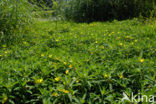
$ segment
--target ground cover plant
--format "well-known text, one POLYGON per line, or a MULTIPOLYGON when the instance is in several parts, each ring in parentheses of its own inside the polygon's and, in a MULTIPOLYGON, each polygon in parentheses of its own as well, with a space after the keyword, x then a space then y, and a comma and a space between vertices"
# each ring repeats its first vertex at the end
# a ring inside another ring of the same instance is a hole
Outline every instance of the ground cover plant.
MULTIPOLYGON (((36 20, 32 26, 27 30, 27 34, 25 34, 18 44, 14 44, 10 46, 6 44, 2 44, 0 50, 0 102, 3 104, 65 104, 121 104, 122 93, 125 92, 129 97, 132 91, 136 94, 140 93, 148 95, 154 95, 156 90, 156 83, 155 79, 156 71, 155 72, 156 64, 156 26, 153 19, 152 23, 141 22, 137 19, 132 20, 130 20, 107 22, 94 22, 89 24, 85 23, 76 23, 72 22, 58 21, 57 26, 56 26, 55 22, 48 20, 41 21, 36 20)), ((126 102, 132 104, 132 102, 126 102)))
MULTIPOLYGON (((156 21, 154 18, 156 14, 155 0, 97 0, 18 0, 1 0, 0 3, 0 104, 123 104, 121 103, 132 104, 135 102, 141 104, 146 104, 149 100, 150 95, 156 96, 156 49, 155 45, 156 35, 156 21), (132 93, 137 96, 135 100, 131 100, 127 101, 122 99, 124 94, 130 98, 132 97, 132 93), (140 99, 141 95, 148 95, 147 102, 145 96, 143 100, 140 99), (129 20, 117 21, 123 19, 127 19, 129 20), (105 21, 103 20, 111 20, 111 22, 105 21), (87 23, 78 23, 80 22, 89 22, 87 23), (73 20, 71 21, 63 21, 66 20, 73 20), (138 18, 130 19, 134 17, 138 18)), ((152 103, 155 103, 153 96, 152 103)))

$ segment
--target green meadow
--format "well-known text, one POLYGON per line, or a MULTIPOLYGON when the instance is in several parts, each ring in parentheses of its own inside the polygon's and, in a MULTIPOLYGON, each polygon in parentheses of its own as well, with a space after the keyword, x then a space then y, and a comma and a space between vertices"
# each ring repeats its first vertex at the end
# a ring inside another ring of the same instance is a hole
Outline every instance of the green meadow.
POLYGON ((156 104, 156 0, 0 0, 0 104, 156 104))
MULTIPOLYGON (((80 23, 61 21, 56 22, 49 20, 35 20, 31 27, 25 28, 25 34, 20 34, 20 40, 11 45, 5 44, 0 44, 0 98, 2 104, 74 104, 122 104, 121 100, 123 97, 122 93, 125 92, 129 97, 132 91, 136 94, 140 93, 146 95, 154 95, 156 90, 156 79, 155 81, 156 73, 155 69, 156 67, 156 26, 154 20, 152 21, 143 22, 137 19, 119 21, 115 20, 111 22, 102 22, 80 23)), ((127 104, 134 104, 131 102, 124 102, 127 104)))

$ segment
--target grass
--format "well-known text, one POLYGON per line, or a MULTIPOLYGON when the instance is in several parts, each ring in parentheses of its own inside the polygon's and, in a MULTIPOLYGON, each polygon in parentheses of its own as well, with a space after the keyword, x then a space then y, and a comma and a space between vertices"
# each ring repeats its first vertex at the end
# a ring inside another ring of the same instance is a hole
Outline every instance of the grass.
POLYGON ((55 22, 49 21, 37 21, 32 27, 27 30, 28 31, 23 37, 19 43, 11 46, 8 46, 4 44, 1 45, 0 54, 0 102, 8 104, 19 104, 23 103, 27 104, 37 104, 41 103, 46 104, 56 103, 73 104, 100 104, 105 103, 120 104, 123 92, 129 95, 133 92, 135 94, 139 93, 146 94, 154 94, 156 86, 155 76, 156 74, 155 67, 156 69, 156 46, 155 48, 156 40, 156 24, 144 24, 135 19, 133 20, 107 22, 94 22, 89 24, 83 23, 78 23, 59 21, 56 28, 55 22))

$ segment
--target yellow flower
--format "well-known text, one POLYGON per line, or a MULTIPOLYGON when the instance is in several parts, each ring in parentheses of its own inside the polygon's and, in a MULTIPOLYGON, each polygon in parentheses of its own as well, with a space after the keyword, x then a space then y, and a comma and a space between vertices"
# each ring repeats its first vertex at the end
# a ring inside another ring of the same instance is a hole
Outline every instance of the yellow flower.
POLYGON ((22 42, 25 44, 27 44, 27 42, 22 42))
POLYGON ((65 63, 64 61, 64 65, 67 65, 66 61, 65 63))
POLYGON ((1 53, 0 56, 1 57, 2 57, 1 53))
POLYGON ((41 57, 44 57, 44 54, 41 54, 41 57))
POLYGON ((99 41, 94 42, 97 44, 98 42, 99 41))
POLYGON ((144 62, 144 59, 142 59, 138 60, 142 63, 144 62))
POLYGON ((138 40, 135 40, 136 43, 138 40))
POLYGON ((58 96, 58 93, 55 92, 51 95, 54 96, 56 96, 54 97, 58 96))
POLYGON ((9 52, 6 51, 3 53, 7 54, 9 52))
POLYGON ((49 55, 49 58, 52 58, 52 55, 49 55))
POLYGON ((123 75, 118 76, 120 77, 121 80, 123 77, 123 75))
POLYGON ((38 79, 34 82, 37 84, 42 83, 43 79, 43 78, 39 79, 38 79))
POLYGON ((69 91, 64 89, 62 91, 67 94, 68 92, 69 94, 69 91))
POLYGON ((69 68, 72 68, 72 65, 69 65, 69 68))
POLYGON ((58 40, 57 38, 56 42, 60 41, 58 40))
POLYGON ((56 77, 55 80, 56 81, 58 82, 60 79, 59 77, 56 77))
POLYGON ((77 79, 76 82, 77 83, 80 81, 77 79))
POLYGON ((6 48, 6 45, 2 45, 3 48, 6 48))
POLYGON ((69 70, 66 70, 65 73, 68 74, 69 72, 69 70))
POLYGON ((2 104, 4 104, 8 99, 8 97, 6 95, 3 97, 2 104))
POLYGON ((121 43, 118 45, 122 46, 124 44, 121 43))
POLYGON ((114 34, 114 32, 111 33, 114 34))
POLYGON ((107 78, 109 76, 106 74, 105 73, 104 78, 107 78))
POLYGON ((66 83, 67 82, 63 82, 64 86, 66 83))

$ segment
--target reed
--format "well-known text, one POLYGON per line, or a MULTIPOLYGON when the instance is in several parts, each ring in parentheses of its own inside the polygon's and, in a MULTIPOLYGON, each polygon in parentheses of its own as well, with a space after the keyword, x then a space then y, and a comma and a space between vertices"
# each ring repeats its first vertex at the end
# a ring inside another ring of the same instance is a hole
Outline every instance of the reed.
POLYGON ((9 42, 17 37, 18 34, 21 34, 22 31, 25 27, 26 26, 32 21, 32 17, 31 12, 32 8, 30 2, 29 4, 27 0, 1 0, 0 3, 0 44, 2 41, 2 43, 6 42, 5 43, 9 42))

